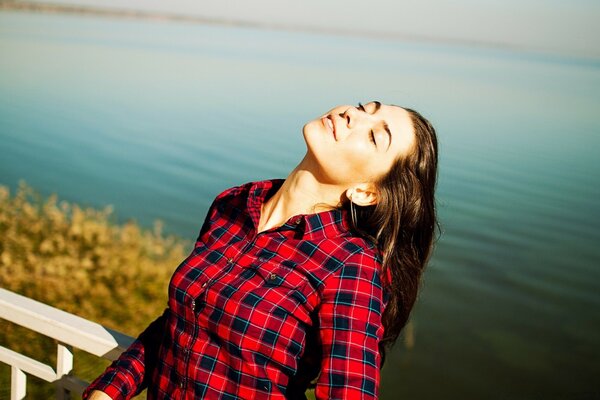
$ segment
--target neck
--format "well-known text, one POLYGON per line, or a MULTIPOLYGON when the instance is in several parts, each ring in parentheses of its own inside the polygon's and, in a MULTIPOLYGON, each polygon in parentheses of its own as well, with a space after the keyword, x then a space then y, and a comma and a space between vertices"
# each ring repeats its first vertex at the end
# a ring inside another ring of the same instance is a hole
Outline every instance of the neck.
POLYGON ((332 209, 338 206, 345 190, 337 185, 322 183, 313 172, 309 158, 305 156, 298 166, 291 172, 277 192, 262 205, 259 225, 256 232, 261 232, 282 225, 291 217, 302 214, 311 214, 332 209))

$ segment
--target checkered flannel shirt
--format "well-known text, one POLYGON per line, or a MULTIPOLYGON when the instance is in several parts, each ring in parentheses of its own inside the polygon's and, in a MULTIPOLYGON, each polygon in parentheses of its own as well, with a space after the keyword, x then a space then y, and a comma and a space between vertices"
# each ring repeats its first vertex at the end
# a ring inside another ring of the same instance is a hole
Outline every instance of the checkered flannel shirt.
POLYGON ((209 210, 192 253, 178 266, 169 283, 168 306, 161 317, 154 321, 116 361, 85 390, 84 400, 93 389, 102 390, 114 399, 128 399, 148 387, 148 399, 302 399, 310 381, 316 382, 315 394, 318 399, 377 399, 380 378, 378 344, 383 334, 381 317, 385 305, 380 277, 381 257, 373 244, 349 232, 347 211, 337 210, 295 216, 281 226, 256 234, 262 203, 280 187, 284 180, 277 179, 250 183, 226 190, 215 199, 209 210))

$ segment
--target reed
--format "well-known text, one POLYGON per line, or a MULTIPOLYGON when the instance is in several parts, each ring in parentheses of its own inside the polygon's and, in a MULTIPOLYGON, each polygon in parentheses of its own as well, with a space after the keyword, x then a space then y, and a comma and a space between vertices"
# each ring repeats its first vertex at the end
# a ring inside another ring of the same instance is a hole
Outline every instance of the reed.
MULTIPOLYGON (((166 308, 168 281, 174 269, 184 258, 193 244, 175 236, 163 233, 162 223, 158 220, 151 229, 144 229, 134 221, 118 223, 111 207, 97 209, 59 200, 55 194, 45 198, 22 181, 13 195, 5 185, 0 187, 0 286, 5 288, 128 334, 134 337, 166 308)), ((56 346, 54 341, 2 320, 3 329, 0 329, 0 344, 51 365, 55 363, 56 346)), ((107 362, 77 351, 75 361, 75 372, 77 376, 90 380, 104 369, 107 362)), ((28 398, 52 398, 54 388, 46 383, 29 378, 28 398)), ((7 398, 10 385, 10 371, 4 365, 0 373, 0 398, 7 398)))

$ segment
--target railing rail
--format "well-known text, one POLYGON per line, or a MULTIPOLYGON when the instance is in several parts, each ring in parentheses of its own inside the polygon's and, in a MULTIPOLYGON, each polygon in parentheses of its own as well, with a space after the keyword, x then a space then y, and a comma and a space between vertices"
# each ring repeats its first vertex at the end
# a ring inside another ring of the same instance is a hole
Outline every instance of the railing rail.
POLYGON ((104 327, 99 324, 20 295, 0 288, 0 318, 4 319, 54 339, 58 340, 57 353, 57 364, 55 369, 45 364, 4 347, 0 346, 0 361, 11 366, 11 400, 19 400, 24 398, 26 393, 26 373, 57 385, 57 399, 68 399, 71 391, 81 395, 88 383, 78 378, 72 374, 73 362, 73 354, 70 348, 74 347, 97 356, 112 360, 116 359, 131 343, 134 339, 119 332, 104 327))

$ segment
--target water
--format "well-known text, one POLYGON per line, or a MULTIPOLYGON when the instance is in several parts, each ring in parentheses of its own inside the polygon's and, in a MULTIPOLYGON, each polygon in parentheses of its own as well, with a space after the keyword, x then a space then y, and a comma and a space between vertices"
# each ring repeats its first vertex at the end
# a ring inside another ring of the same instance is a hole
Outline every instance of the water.
POLYGON ((301 130, 304 123, 338 104, 374 100, 409 106, 425 113, 438 129, 441 151, 438 198, 443 233, 425 277, 423 290, 412 315, 413 347, 399 342, 383 371, 382 398, 598 399, 600 395, 596 380, 600 372, 600 250, 600 171, 597 154, 600 143, 600 62, 592 60, 503 51, 228 27, 77 16, 33 14, 3 11, 0 15, 0 182, 14 189, 21 178, 44 194, 58 193, 61 198, 93 206, 114 205, 120 220, 133 218, 148 227, 154 219, 164 220, 167 230, 194 240, 213 197, 226 187, 252 180, 286 176, 305 153, 301 130))

